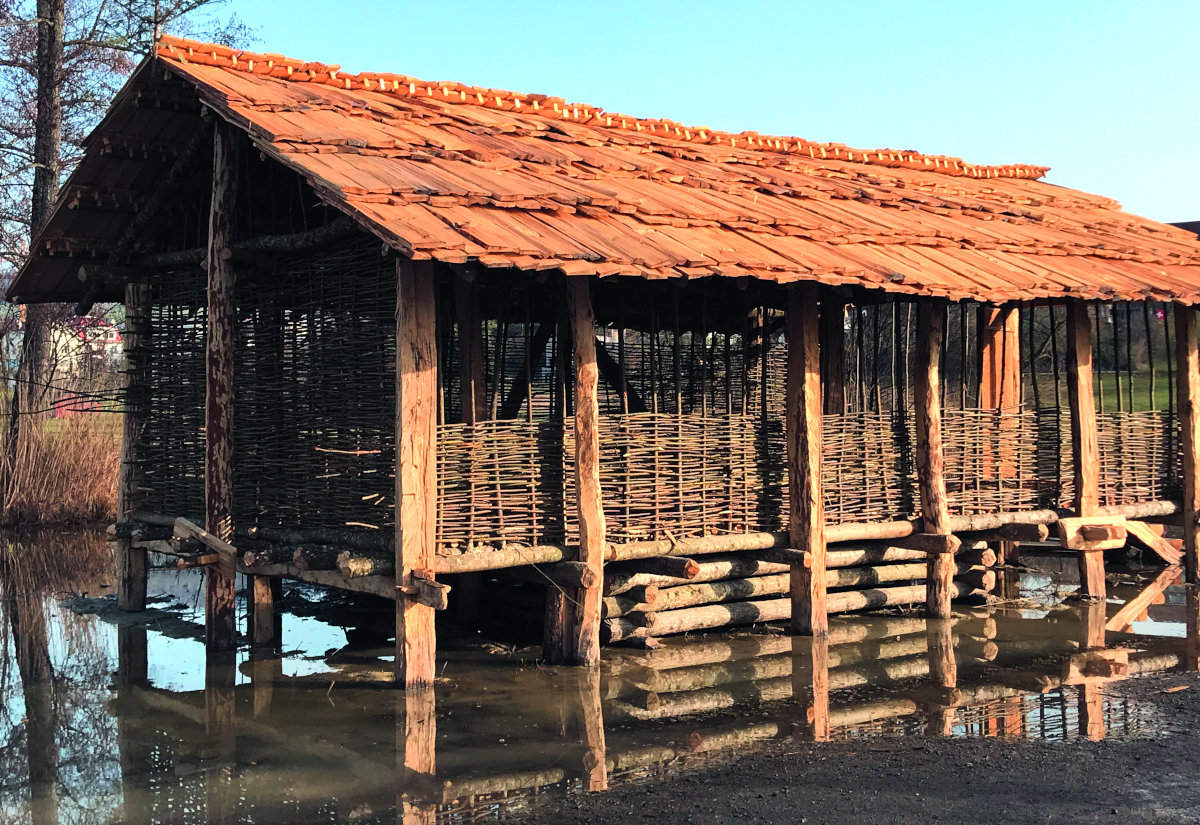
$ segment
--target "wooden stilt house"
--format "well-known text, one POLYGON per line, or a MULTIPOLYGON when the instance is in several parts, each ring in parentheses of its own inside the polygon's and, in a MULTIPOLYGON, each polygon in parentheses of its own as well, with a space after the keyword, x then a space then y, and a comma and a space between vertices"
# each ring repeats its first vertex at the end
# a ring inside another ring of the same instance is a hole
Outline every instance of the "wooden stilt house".
POLYGON ((951 598, 980 590, 979 540, 1007 548, 1056 524, 1065 544, 1079 550, 1085 593, 1103 593, 1103 550, 1134 537, 1177 563, 1181 554, 1147 518, 1182 517, 1189 578, 1196 580, 1197 338, 1194 306, 1200 299, 1200 243, 1190 232, 1123 213, 1112 200, 1043 183, 1041 166, 976 166, 954 158, 715 130, 617 114, 559 99, 381 74, 344 74, 335 66, 165 37, 117 97, 8 295, 14 301, 125 301, 129 374, 118 531, 122 607, 144 606, 146 549, 203 548, 189 557, 208 568, 208 644, 217 651, 234 642, 234 571, 249 574, 254 640, 272 642, 272 605, 281 575, 396 598, 397 677, 412 687, 434 679, 434 612, 448 603, 446 581, 486 609, 491 594, 470 579, 477 572, 536 565, 545 578, 546 658, 592 665, 604 640, 645 639, 683 630, 790 617, 794 631, 822 635, 830 612, 911 602, 914 588, 932 616, 947 616, 951 598))

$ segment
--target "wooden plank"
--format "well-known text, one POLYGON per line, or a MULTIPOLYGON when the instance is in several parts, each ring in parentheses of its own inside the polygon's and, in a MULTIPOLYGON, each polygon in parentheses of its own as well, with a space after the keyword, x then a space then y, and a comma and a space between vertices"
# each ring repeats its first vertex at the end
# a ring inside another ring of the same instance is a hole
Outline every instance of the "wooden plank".
POLYGON ((1124 547, 1126 540, 1125 519, 1121 517, 1090 516, 1081 518, 1077 517, 1061 518, 1057 524, 1059 538, 1063 545, 1069 549, 1092 552, 1124 547))
POLYGON ((606 530, 600 479, 600 463, 598 381, 599 377, 595 347, 595 329, 590 290, 590 277, 567 277, 568 309, 571 321, 575 371, 575 474, 580 542, 579 559, 596 573, 596 584, 578 589, 571 660, 577 664, 591 666, 600 662, 601 585, 606 544, 606 530))
MULTIPOLYGON (((145 421, 144 396, 139 365, 140 353, 146 345, 150 330, 150 289, 148 285, 131 283, 125 286, 125 328, 122 341, 128 383, 126 388, 127 398, 122 425, 122 439, 116 510, 118 523, 130 522, 138 504, 140 477, 138 446, 145 421)), ((134 547, 131 538, 119 538, 116 543, 118 579, 118 608, 127 611, 142 611, 146 604, 147 555, 145 550, 134 547)))
MULTIPOLYGON (((214 127, 213 173, 209 220, 207 264, 206 406, 205 411, 205 526, 209 534, 228 543, 233 537, 232 509, 233 505, 233 406, 235 309, 234 304, 235 274, 232 259, 232 247, 237 195, 237 180, 241 133, 219 120, 214 127)), ((209 569, 206 579, 206 649, 212 652, 232 650, 235 638, 235 577, 230 566, 221 565, 209 569)))
POLYGON ((788 286, 785 322, 787 346, 786 409, 787 460, 789 484, 789 539, 792 547, 806 552, 801 563, 791 563, 790 581, 792 605, 790 629, 793 634, 823 636, 829 631, 826 604, 826 552, 825 519, 821 481, 821 399, 819 291, 815 283, 801 283, 788 286))
MULTIPOLYGON (((1086 304, 1078 299, 1067 302, 1067 345, 1068 391, 1071 414, 1071 427, 1075 494, 1073 504, 1076 516, 1091 516, 1097 513, 1099 506, 1099 466, 1098 437, 1093 390, 1093 373, 1091 328, 1086 304)), ((1103 599, 1106 591, 1103 554, 1096 552, 1081 552, 1079 558, 1081 594, 1103 599)))
MULTIPOLYGON (((433 569, 435 563, 437 378, 435 276, 432 262, 397 260, 396 349, 396 387, 395 556, 396 584, 403 586, 413 585, 413 571, 433 569)), ((397 593, 395 677, 406 689, 428 687, 434 682, 436 642, 434 609, 406 593, 397 593)))
MULTIPOLYGON (((946 311, 945 302, 925 300, 919 304, 914 382, 917 438, 916 460, 921 502, 923 529, 925 533, 949 534, 951 525, 944 473, 940 399, 940 357, 946 311)), ((926 607, 929 617, 946 619, 950 616, 954 568, 953 555, 946 553, 932 553, 927 558, 926 607)))
POLYGON ((1183 509, 1185 572, 1188 583, 1200 583, 1200 483, 1196 475, 1200 462, 1200 352, 1198 348, 1197 317, 1195 307, 1176 304, 1175 318, 1177 353, 1177 412, 1180 429, 1183 471, 1183 509))
POLYGON ((1155 604, 1167 588, 1175 584, 1180 578, 1182 574, 1182 568, 1178 565, 1172 565, 1160 572, 1156 579, 1134 597, 1126 602, 1107 622, 1105 627, 1107 631, 1123 632, 1129 629, 1131 623, 1137 619, 1150 605, 1155 604))

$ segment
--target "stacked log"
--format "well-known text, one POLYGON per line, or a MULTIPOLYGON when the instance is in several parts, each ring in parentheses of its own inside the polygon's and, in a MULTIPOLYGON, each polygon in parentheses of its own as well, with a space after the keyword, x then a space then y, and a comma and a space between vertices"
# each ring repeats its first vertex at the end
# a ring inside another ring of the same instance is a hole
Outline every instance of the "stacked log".
MULTIPOLYGON (((680 575, 668 575, 666 570, 653 570, 641 563, 614 563, 605 569, 602 609, 606 642, 641 640, 691 631, 790 619, 790 578, 788 565, 745 551, 736 554, 708 556, 674 570, 680 575)), ((827 609, 830 614, 921 604, 925 599, 926 553, 880 543, 830 550, 827 555, 827 609)), ((957 555, 954 598, 986 602, 996 585, 995 552, 981 542, 957 555)))

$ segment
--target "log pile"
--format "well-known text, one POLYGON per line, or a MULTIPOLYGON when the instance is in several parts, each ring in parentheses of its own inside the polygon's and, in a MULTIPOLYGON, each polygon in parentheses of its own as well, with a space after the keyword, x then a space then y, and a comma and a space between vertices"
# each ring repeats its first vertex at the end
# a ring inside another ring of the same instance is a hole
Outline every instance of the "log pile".
MULTIPOLYGON (((606 643, 636 641, 643 645, 657 637, 693 631, 790 619, 791 606, 789 595, 789 565, 776 560, 769 550, 687 559, 669 569, 640 562, 615 562, 605 567, 602 605, 603 629, 606 643)), ((893 546, 885 542, 832 549, 827 554, 828 613, 832 614, 892 607, 908 607, 925 602, 926 552, 893 546)), ((989 600, 996 583, 996 552, 978 541, 957 554, 953 597, 977 602, 989 600)))

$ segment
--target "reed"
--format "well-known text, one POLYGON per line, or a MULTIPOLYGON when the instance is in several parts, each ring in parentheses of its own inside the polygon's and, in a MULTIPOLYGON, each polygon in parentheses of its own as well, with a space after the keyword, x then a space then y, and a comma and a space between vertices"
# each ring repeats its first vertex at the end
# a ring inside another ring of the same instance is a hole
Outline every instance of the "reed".
MULTIPOLYGON (((15 457, 11 459, 6 442, 0 450, 0 477, 10 482, 0 486, 0 525, 33 524, 58 524, 112 521, 115 517, 117 482, 120 458, 120 416, 107 413, 88 413, 69 418, 27 417, 22 419, 15 457)), ((0 443, 8 438, 5 432, 0 443)))

